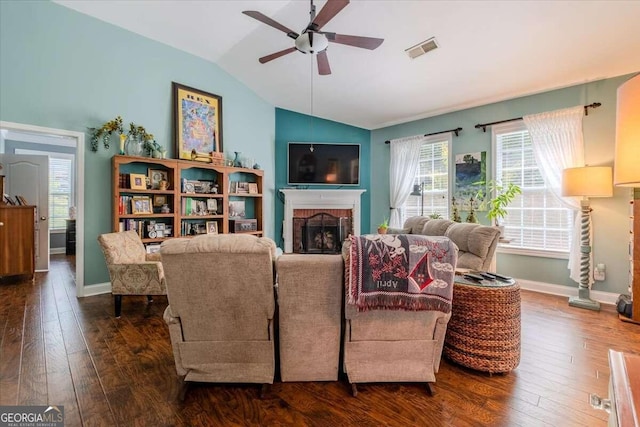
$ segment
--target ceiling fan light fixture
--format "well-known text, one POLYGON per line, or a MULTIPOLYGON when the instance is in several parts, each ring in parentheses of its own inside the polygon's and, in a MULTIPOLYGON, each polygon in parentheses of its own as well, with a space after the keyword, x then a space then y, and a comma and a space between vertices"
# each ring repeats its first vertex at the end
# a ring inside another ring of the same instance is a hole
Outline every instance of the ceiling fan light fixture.
POLYGON ((300 35, 295 41, 295 45, 298 50, 304 53, 316 54, 320 52, 325 50, 328 46, 328 41, 327 37, 323 34, 312 32, 309 31, 300 35))

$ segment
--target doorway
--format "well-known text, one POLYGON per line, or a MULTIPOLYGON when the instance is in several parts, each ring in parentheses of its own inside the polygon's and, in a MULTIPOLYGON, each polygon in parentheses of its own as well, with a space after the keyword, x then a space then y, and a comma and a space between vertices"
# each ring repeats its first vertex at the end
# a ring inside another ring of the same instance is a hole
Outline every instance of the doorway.
POLYGON ((49 128, 32 125, 0 121, 0 153, 6 153, 7 147, 17 147, 21 150, 26 147, 32 149, 40 143, 41 147, 45 145, 52 147, 66 147, 66 150, 57 149, 60 151, 71 151, 75 157, 74 168, 74 177, 73 181, 75 196, 76 218, 76 275, 76 297, 84 297, 84 137, 84 133, 60 129, 49 128))

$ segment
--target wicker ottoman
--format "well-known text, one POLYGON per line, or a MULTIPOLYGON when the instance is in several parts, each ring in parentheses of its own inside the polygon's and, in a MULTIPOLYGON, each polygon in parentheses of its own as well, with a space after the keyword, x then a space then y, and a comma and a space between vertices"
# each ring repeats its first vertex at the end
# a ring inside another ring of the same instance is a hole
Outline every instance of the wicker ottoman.
POLYGON ((507 283, 496 281, 484 281, 477 283, 456 277, 454 285, 452 315, 447 327, 444 349, 444 355, 451 360, 468 368, 491 373, 503 373, 511 371, 519 364, 521 339, 521 302, 519 285, 514 281, 507 283))

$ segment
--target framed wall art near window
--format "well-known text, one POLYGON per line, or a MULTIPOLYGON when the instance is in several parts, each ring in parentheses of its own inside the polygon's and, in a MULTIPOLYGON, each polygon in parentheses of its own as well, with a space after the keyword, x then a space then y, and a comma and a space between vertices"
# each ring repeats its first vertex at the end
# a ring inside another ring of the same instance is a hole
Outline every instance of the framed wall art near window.
POLYGON ((130 174, 130 188, 133 189, 142 190, 146 190, 146 175, 142 174, 141 174, 134 173, 130 174))
POLYGON ((151 214, 153 213, 151 205, 151 198, 147 196, 133 196, 131 202, 132 214, 151 214))
POLYGON ((214 153, 222 153, 223 149, 222 140, 222 97, 173 82, 172 84, 174 105, 174 133, 176 148, 176 158, 210 162, 214 153))

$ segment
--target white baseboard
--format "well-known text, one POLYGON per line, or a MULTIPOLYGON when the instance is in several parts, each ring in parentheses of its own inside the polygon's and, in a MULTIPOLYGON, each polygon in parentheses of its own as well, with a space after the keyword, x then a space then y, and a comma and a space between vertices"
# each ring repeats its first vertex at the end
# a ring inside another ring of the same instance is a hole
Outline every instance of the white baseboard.
MULTIPOLYGON (((569 297, 578 295, 578 288, 560 285, 521 279, 516 279, 520 285, 521 289, 529 290, 537 292, 556 295, 569 297)), ((619 294, 601 291, 591 290, 589 295, 594 300, 604 304, 615 305, 619 294)))
POLYGON ((66 254, 66 249, 65 247, 61 247, 59 248, 50 248, 49 253, 52 254, 66 254))
POLYGON ((109 293, 111 293, 111 285, 112 284, 109 282, 90 285, 84 287, 84 297, 99 295, 109 293))

